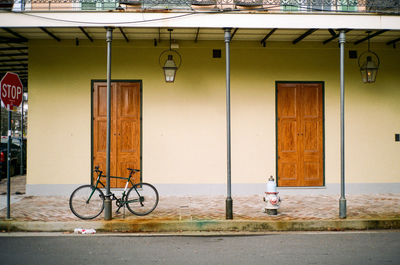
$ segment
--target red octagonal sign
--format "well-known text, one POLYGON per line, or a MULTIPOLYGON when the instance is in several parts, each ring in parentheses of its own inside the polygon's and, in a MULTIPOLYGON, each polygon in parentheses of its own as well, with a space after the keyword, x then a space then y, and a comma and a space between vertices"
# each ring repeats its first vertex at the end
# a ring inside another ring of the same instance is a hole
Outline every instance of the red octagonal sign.
POLYGON ((22 101, 23 91, 23 86, 17 74, 9 72, 7 72, 0 82, 0 86, 1 98, 2 101, 8 110, 12 110, 15 107, 19 107, 22 101))

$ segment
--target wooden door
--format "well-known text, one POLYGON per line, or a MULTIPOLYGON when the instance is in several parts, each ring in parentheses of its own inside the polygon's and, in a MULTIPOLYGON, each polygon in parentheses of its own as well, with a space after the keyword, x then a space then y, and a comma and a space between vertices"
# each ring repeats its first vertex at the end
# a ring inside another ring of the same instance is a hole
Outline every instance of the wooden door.
MULTIPOLYGON (((113 82, 111 85, 111 136, 110 175, 127 177, 129 172, 126 168, 131 168, 140 169, 141 163, 140 143, 141 121, 140 82, 113 82)), ((93 166, 99 165, 101 170, 106 174, 106 141, 107 119, 107 110, 106 106, 107 100, 107 86, 105 82, 96 82, 93 86, 93 166)), ((111 179, 111 188, 123 188, 126 180, 111 179)), ((138 182, 141 174, 135 173, 135 182, 138 182)))
POLYGON ((279 186, 323 186, 324 178, 323 121, 323 90, 322 83, 277 83, 277 90, 277 176, 279 186))

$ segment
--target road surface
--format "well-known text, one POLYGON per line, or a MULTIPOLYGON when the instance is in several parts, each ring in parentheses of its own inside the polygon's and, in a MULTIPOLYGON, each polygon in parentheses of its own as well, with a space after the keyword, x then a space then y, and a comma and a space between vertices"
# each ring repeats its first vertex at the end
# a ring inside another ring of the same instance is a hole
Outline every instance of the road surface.
POLYGON ((53 264, 57 265, 68 264, 211 264, 356 264, 400 264, 400 231, 372 231, 368 232, 339 232, 275 233, 240 236, 233 234, 226 236, 217 235, 213 236, 178 236, 174 235, 162 236, 141 236, 125 234, 117 235, 113 234, 79 235, 47 234, 0 234, 0 264, 53 264))

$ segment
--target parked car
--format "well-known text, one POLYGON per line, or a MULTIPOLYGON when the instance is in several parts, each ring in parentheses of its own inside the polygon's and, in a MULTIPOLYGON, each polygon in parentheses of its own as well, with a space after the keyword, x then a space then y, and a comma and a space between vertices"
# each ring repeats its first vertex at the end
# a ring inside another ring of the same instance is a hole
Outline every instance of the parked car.
MULTIPOLYGON (((20 144, 21 140, 17 138, 12 138, 12 142, 10 148, 11 152, 10 171, 10 176, 18 175, 20 174, 21 158, 21 151, 20 144)), ((2 137, 1 139, 0 152, 0 178, 6 178, 7 176, 7 144, 8 138, 6 137, 2 137)), ((23 152, 23 158, 22 162, 24 166, 24 174, 26 171, 26 139, 24 139, 23 152)))

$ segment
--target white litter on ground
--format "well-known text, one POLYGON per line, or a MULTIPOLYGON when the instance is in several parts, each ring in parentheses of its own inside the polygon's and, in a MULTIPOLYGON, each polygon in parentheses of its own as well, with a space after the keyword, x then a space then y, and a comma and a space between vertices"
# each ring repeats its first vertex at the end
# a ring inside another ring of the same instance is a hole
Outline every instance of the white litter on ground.
POLYGON ((96 232, 96 230, 94 229, 89 229, 75 228, 74 231, 75 234, 95 234, 96 232))

